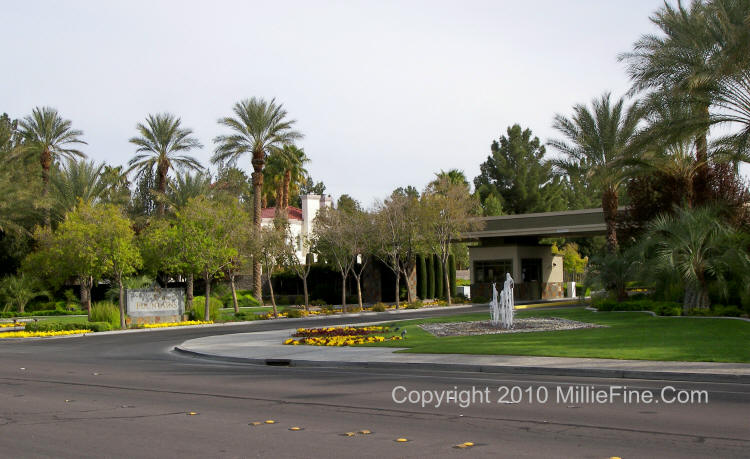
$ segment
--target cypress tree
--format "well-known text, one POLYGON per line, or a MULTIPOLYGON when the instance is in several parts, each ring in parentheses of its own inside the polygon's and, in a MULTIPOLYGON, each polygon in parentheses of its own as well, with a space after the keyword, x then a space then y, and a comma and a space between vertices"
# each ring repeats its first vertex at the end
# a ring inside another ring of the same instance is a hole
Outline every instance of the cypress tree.
POLYGON ((455 297, 457 293, 456 268, 455 259, 453 254, 449 254, 448 261, 448 265, 450 280, 450 293, 451 297, 455 297))
POLYGON ((433 256, 433 261, 435 265, 435 298, 439 298, 441 299, 445 297, 444 284, 444 276, 442 264, 440 258, 436 255, 433 256))
POLYGON ((427 269, 427 298, 435 298, 435 276, 434 261, 432 256, 427 255, 425 260, 427 269))
POLYGON ((427 298, 427 266, 424 255, 417 255, 418 270, 417 273, 417 282, 418 296, 423 300, 427 298))

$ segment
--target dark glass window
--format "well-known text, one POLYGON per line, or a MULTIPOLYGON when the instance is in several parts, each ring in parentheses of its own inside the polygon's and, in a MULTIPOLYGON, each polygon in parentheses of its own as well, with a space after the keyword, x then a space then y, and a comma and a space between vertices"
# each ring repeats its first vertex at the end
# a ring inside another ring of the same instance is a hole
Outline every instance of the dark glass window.
POLYGON ((506 273, 510 273, 512 277, 512 270, 513 266, 512 259, 506 259, 502 260, 474 261, 474 279, 475 283, 493 283, 493 282, 501 284, 505 281, 506 273))

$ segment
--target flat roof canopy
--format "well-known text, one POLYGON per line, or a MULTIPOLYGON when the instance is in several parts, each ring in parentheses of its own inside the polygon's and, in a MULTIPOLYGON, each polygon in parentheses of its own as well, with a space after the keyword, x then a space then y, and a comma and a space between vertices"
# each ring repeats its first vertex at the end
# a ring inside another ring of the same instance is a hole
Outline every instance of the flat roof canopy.
POLYGON ((462 240, 472 240, 487 238, 523 236, 548 237, 570 237, 604 235, 606 231, 603 209, 599 208, 591 209, 510 215, 480 218, 485 224, 484 229, 479 231, 464 233, 462 240))

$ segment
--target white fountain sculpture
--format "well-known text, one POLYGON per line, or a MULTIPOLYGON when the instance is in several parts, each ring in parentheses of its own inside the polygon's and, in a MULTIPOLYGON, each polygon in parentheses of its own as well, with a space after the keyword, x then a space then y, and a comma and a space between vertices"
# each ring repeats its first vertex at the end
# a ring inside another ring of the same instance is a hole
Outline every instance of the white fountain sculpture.
POLYGON ((503 289, 498 298, 498 293, 495 282, 492 287, 493 291, 493 297, 490 303, 491 320, 492 326, 500 326, 505 329, 513 328, 514 304, 513 291, 514 283, 509 273, 506 273, 506 278, 503 289))

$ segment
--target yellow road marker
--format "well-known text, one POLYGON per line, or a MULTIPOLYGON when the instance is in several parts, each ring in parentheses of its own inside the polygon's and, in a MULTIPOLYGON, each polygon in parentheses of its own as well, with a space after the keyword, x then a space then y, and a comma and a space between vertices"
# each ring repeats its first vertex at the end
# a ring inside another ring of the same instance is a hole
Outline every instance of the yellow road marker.
POLYGON ((356 435, 356 433, 354 432, 347 432, 343 434, 344 436, 351 437, 356 435))
POLYGON ((265 424, 273 424, 277 421, 271 420, 267 420, 263 422, 265 422, 265 424))
POLYGON ((249 425, 256 426, 262 425, 262 422, 254 421, 255 422, 250 422, 249 425))
POLYGON ((405 438, 398 438, 394 441, 399 442, 408 442, 409 440, 405 438))
POLYGON ((370 430, 369 430, 363 429, 365 430, 360 430, 359 433, 364 435, 368 435, 372 433, 370 430))
POLYGON ((472 442, 466 442, 461 444, 455 445, 456 448, 464 449, 465 448, 469 448, 474 446, 474 443, 472 442))
POLYGON ((193 411, 189 411, 191 412, 185 413, 189 416, 199 415, 198 414, 198 413, 193 411))
POLYGON ((303 429, 300 427, 294 426, 296 427, 292 427, 288 429, 291 431, 300 431, 303 429))

